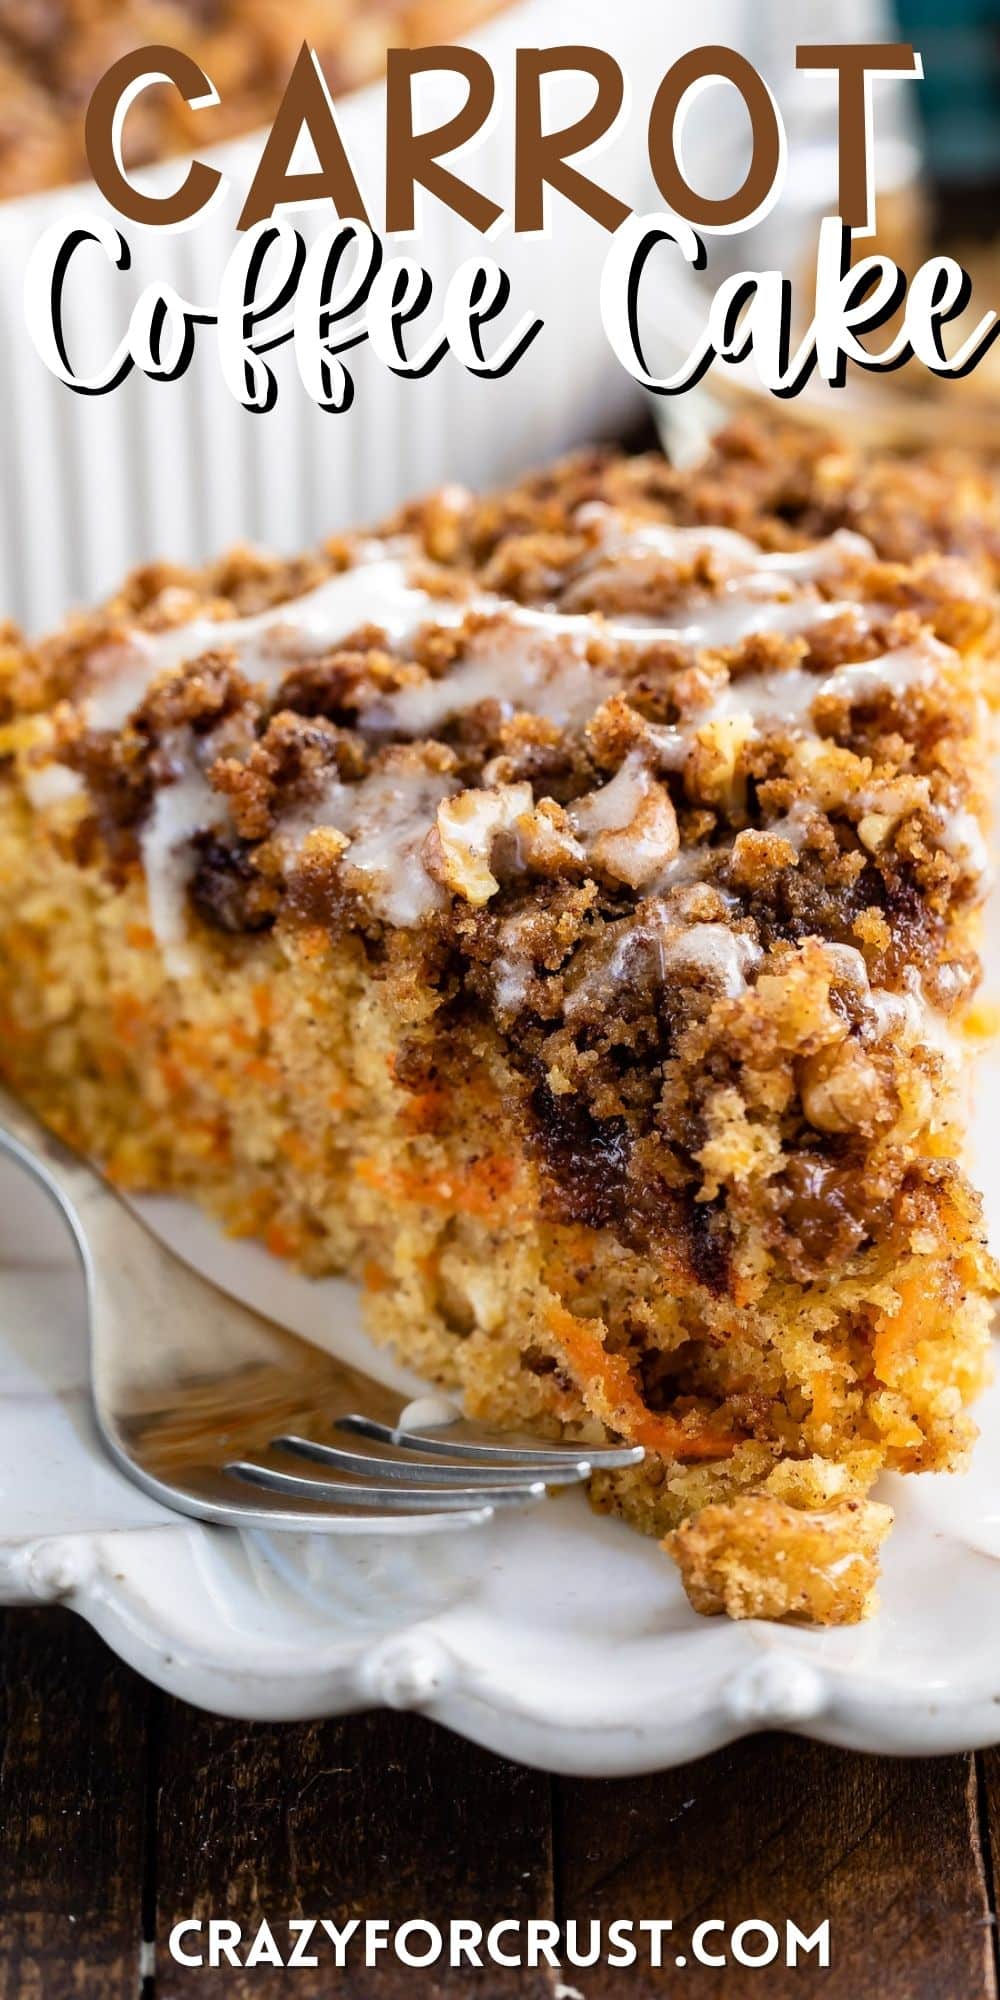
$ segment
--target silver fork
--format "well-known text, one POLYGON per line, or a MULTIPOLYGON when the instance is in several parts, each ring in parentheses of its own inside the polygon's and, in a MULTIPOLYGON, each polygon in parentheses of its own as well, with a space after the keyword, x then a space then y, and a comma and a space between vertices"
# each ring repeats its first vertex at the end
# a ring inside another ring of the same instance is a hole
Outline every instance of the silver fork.
POLYGON ((86 1281, 93 1407, 101 1438, 115 1461, 141 1488, 167 1506, 214 1523, 272 1529, 378 1533, 476 1525, 491 1519, 495 1510, 536 1500, 550 1487, 579 1484, 596 1469, 637 1464, 642 1447, 546 1445, 527 1437, 487 1432, 467 1422, 445 1398, 430 1395, 414 1403, 232 1299, 169 1252, 93 1168, 53 1137, 22 1105, 0 1089, 0 1150, 27 1170, 57 1204, 71 1230, 86 1281))

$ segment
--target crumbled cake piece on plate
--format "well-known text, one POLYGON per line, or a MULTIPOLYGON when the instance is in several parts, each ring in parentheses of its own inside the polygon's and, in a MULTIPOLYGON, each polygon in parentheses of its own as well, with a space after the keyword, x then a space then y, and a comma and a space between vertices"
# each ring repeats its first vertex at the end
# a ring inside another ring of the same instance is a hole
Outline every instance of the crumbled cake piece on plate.
POLYGON ((723 1506, 710 1503, 669 1535, 666 1544, 677 1560, 692 1607, 706 1615, 724 1612, 735 1618, 791 1619, 830 1625, 855 1623, 873 1610, 878 1549, 892 1521, 891 1509, 879 1503, 854 1498, 830 1510, 808 1511, 759 1491, 723 1506))
POLYGON ((667 1540, 698 1609, 843 1622, 864 1613, 886 1515, 865 1498, 880 1471, 952 1468, 975 1436, 968 1409, 985 1380, 994 1278, 977 1197, 961 1169, 963 1038, 979 973, 998 521, 994 492, 970 467, 859 463, 829 441, 738 428, 697 471, 679 473, 657 458, 585 453, 491 499, 446 488, 368 537, 347 537, 292 563, 242 551, 200 574, 148 567, 111 602, 34 647, 7 635, 0 666, 0 1068, 51 1124, 126 1188, 180 1190, 311 1274, 346 1268, 363 1281, 371 1330, 428 1377, 459 1388, 474 1416, 588 1441, 614 1434, 646 1446, 642 1466, 593 1481, 594 1503, 667 1540))

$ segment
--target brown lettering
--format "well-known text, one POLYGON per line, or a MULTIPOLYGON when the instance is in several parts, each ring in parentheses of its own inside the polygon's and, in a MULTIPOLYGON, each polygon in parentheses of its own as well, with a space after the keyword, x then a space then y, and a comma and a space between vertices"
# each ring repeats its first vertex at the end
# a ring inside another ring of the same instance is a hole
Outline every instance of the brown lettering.
POLYGON ((620 67, 607 51, 580 45, 568 45, 549 49, 518 49, 516 59, 516 162, 514 226, 517 232, 540 232, 544 226, 544 188, 546 183, 611 232, 629 217, 630 208, 566 162, 568 158, 594 144, 611 128, 620 111, 625 93, 620 67), (541 78, 564 69, 575 69, 591 75, 599 87, 593 107, 573 124, 551 134, 542 128, 541 78))
POLYGON ((868 156, 868 133, 870 98, 868 78, 878 73, 920 77, 921 65, 912 45, 900 44, 839 44, 802 46, 796 49, 796 65, 798 69, 836 73, 839 80, 839 217, 849 228, 864 229, 873 226, 871 176, 872 166, 868 156))
POLYGON ((271 216, 279 205, 329 199, 341 219, 369 220, 337 125, 335 112, 316 58, 307 43, 303 43, 269 134, 237 226, 242 231, 271 216), (302 128, 308 131, 319 161, 319 170, 290 174, 289 165, 302 128))
POLYGON ((656 92, 649 120, 649 158, 656 184, 668 205, 691 224, 719 228, 744 222, 756 213, 771 191, 780 166, 782 137, 778 115, 766 85, 751 63, 736 51, 720 44, 687 51, 668 71, 656 92), (751 121, 752 153, 745 180, 731 195, 715 198, 701 195, 691 188, 680 169, 674 139, 677 111, 685 93, 702 79, 719 77, 732 83, 742 96, 751 121))
POLYGON ((122 97, 143 78, 150 83, 166 80, 174 84, 189 105, 215 95, 213 83, 191 56, 166 45, 149 45, 124 55, 109 68, 97 85, 90 99, 85 122, 85 143, 90 169, 97 187, 116 210, 132 222, 162 226, 187 222, 205 207, 221 180, 219 172, 198 161, 193 162, 181 186, 171 194, 157 195, 141 192, 127 179, 116 156, 114 142, 115 117, 122 97))
POLYGON ((387 56, 386 112, 386 232, 408 232, 414 230, 414 189, 418 183, 483 234, 503 215, 501 207, 439 164, 439 157, 467 143, 484 124, 492 108, 495 91, 493 72, 485 56, 473 50, 450 45, 419 49, 390 49, 387 56), (469 90, 464 104, 453 118, 425 133, 413 133, 412 76, 438 69, 449 69, 464 77, 469 90))

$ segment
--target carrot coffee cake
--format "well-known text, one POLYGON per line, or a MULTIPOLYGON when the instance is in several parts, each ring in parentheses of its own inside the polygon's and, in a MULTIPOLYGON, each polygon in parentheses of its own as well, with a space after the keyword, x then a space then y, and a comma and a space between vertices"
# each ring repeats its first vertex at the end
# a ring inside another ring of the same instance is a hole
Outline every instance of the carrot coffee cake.
POLYGON ((114 61, 140 47, 166 44, 190 54, 212 79, 222 99, 218 106, 193 112, 176 90, 148 90, 131 110, 125 132, 126 158, 133 167, 254 130, 272 120, 304 40, 318 52, 331 92, 343 93, 380 76, 389 46, 417 46, 452 41, 496 9, 499 0, 117 0, 0 0, 0 200, 86 178, 89 173, 84 141, 84 117, 93 89, 114 61))
POLYGON ((653 456, 582 454, 495 498, 445 488, 382 528, 288 562, 242 550, 201 573, 149 566, 107 604, 33 647, 7 632, 0 678, 0 1069, 51 1125, 128 1189, 179 1189, 310 1274, 349 1269, 362 1280, 372 1332, 486 1420, 587 1440, 620 1435, 647 1448, 642 1466, 594 1479, 594 1503, 665 1539, 698 1610, 846 1622, 867 1609, 889 1510, 866 1497, 879 1471, 952 1468, 975 1435, 967 1409, 985 1380, 994 1271, 961 1155, 960 1051, 986 1023, 977 988, 999 517, 992 487, 966 467, 860 463, 830 441, 739 427, 688 474, 653 456))

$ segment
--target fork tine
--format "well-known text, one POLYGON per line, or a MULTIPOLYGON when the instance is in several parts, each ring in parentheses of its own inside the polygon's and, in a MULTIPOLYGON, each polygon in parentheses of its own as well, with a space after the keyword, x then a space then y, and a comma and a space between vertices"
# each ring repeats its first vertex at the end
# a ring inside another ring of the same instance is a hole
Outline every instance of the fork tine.
POLYGON ((474 1508, 525 1504, 543 1497, 546 1489, 541 1479, 508 1487, 447 1487, 410 1489, 385 1485, 366 1485, 302 1477, 248 1461, 231 1461, 223 1468, 229 1475, 286 1498, 307 1499, 340 1505, 349 1509, 364 1508, 388 1514, 452 1512, 474 1508))
POLYGON ((435 1394, 405 1403, 378 1381, 230 1297, 166 1247, 119 1199, 95 1170, 56 1140, 0 1086, 0 1153, 11 1156, 45 1191, 69 1225, 86 1280, 93 1406, 99 1432, 112 1458, 147 1494, 185 1515, 223 1525, 373 1534, 479 1525, 501 1508, 530 1504, 552 1486, 579 1484, 592 1469, 638 1463, 644 1453, 633 1446, 544 1445, 527 1436, 483 1432, 463 1419, 445 1427, 448 1409, 435 1394), (261 1443, 283 1419, 325 1438, 339 1430, 389 1445, 391 1454, 336 1449, 291 1433, 277 1444, 317 1466, 316 1478, 280 1470, 261 1443), (140 1370, 134 1365, 134 1327, 149 1323, 140 1370), (371 1408, 388 1422, 351 1414, 335 1424, 333 1412, 371 1408))
MULTIPOLYGON (((531 1468, 462 1462, 451 1464, 441 1457, 426 1463, 412 1456, 394 1459, 378 1453, 352 1452, 302 1436, 290 1434, 272 1439, 272 1447, 354 1476, 371 1477, 413 1486, 487 1486, 492 1482, 505 1487, 514 1485, 523 1487, 530 1482, 531 1468)), ((590 1476, 591 1466, 588 1459, 578 1458, 544 1469, 545 1485, 566 1485, 580 1483, 590 1476)))
POLYGON ((405 1429, 396 1429, 354 1412, 335 1420, 334 1429, 372 1438, 408 1450, 468 1463, 495 1464, 535 1469, 547 1477, 549 1468, 585 1458, 592 1471, 632 1466, 643 1462, 643 1446, 586 1447, 585 1453, 571 1445, 520 1447, 498 1443, 474 1443, 464 1439, 449 1440, 446 1435, 433 1437, 405 1429))

